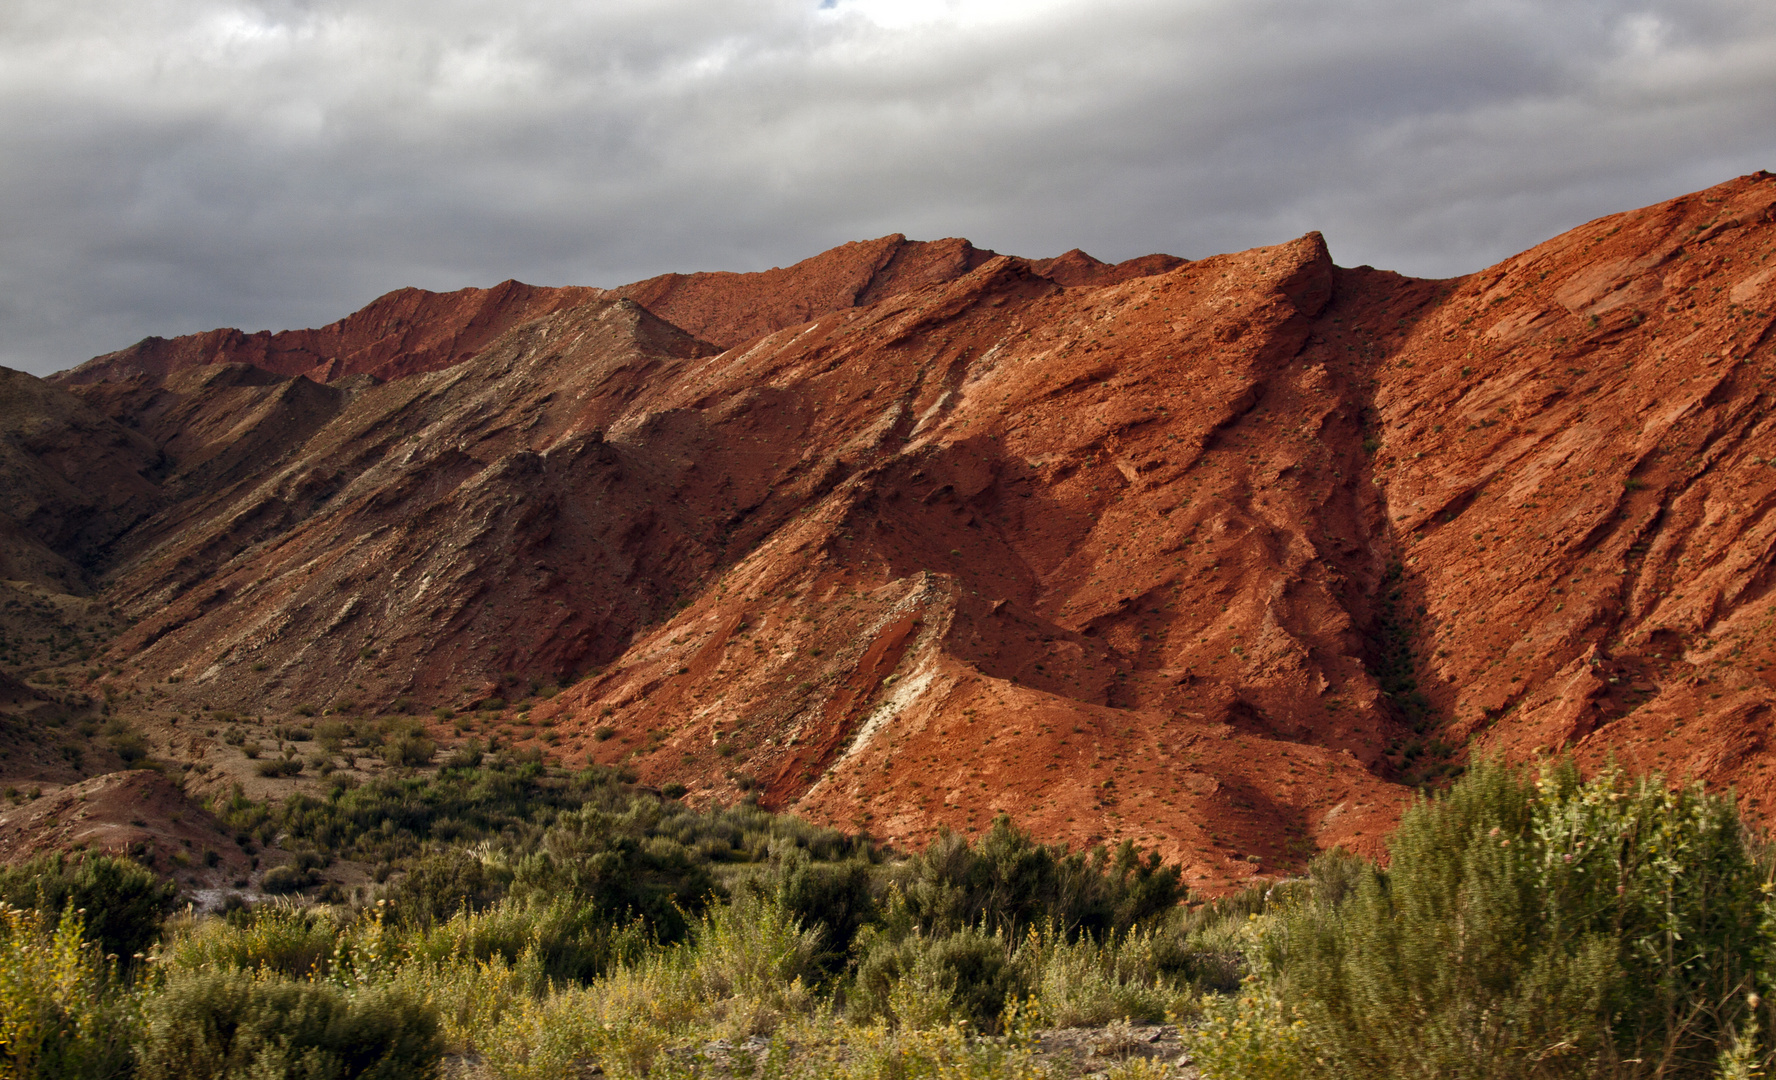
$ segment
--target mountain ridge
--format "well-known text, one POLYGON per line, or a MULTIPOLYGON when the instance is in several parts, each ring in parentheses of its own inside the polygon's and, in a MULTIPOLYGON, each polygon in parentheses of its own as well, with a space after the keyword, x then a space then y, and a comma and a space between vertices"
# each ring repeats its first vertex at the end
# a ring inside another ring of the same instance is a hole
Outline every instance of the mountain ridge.
MULTIPOLYGON (((175 728, 167 714, 249 710, 288 725, 308 711, 436 707, 435 738, 494 737, 565 761, 609 763, 703 801, 745 797, 907 844, 1009 813, 1044 837, 1076 845, 1132 838, 1185 865, 1193 885, 1212 891, 1292 868, 1333 844, 1375 854, 1400 805, 1474 752, 1573 753, 1737 786, 1754 816, 1769 798, 1771 543, 1776 437, 1768 416, 1776 179, 1759 174, 1587 224, 1479 273, 1435 282, 1334 264, 1321 236, 1191 261, 1156 255, 1109 267, 1077 251, 1038 261, 892 234, 758 274, 669 275, 612 289, 403 291, 307 337, 216 332, 102 356, 51 379, 68 447, 107 442, 119 511, 74 508, 111 532, 83 549, 14 504, 1 507, 98 598, 80 610, 133 619, 84 663, 59 668, 73 694, 124 700, 201 793, 241 780, 266 793, 225 747, 175 728)), ((20 455, 34 469, 69 451, 20 455)))

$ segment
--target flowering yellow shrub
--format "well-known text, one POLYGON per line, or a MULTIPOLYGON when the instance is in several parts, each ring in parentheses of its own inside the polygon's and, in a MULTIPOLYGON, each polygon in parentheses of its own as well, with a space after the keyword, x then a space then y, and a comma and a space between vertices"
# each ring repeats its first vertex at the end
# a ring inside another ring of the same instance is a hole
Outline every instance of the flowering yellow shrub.
POLYGON ((111 991, 110 967, 94 944, 84 941, 82 912, 64 911, 53 930, 46 931, 37 913, 0 903, 0 1068, 0 1080, 21 1080, 36 1076, 80 1077, 113 1075, 128 1058, 121 1037, 126 1031, 117 997, 111 991))
POLYGON ((1256 976, 1249 976, 1240 994, 1217 1000, 1205 1010, 1199 1026, 1184 1031, 1184 1043, 1208 1080, 1295 1080, 1303 1074, 1304 1022, 1288 1016, 1276 992, 1262 985, 1256 976))

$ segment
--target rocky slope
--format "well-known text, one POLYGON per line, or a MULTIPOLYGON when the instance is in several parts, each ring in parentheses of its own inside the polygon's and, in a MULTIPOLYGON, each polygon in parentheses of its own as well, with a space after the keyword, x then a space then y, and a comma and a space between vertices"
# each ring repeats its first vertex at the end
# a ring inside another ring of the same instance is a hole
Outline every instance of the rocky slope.
POLYGON ((364 373, 383 379, 440 369, 470 357, 511 327, 585 301, 599 292, 588 288, 538 288, 509 280, 488 290, 472 288, 441 294, 410 288, 390 292, 355 314, 320 329, 249 333, 226 328, 169 340, 151 336, 126 349, 97 357, 55 377, 57 384, 72 385, 140 378, 156 379, 209 364, 244 363, 273 374, 327 381, 364 373))
MULTIPOLYGON (((1523 756, 1563 747, 1739 786, 1755 808, 1768 798, 1770 539, 1776 436, 1768 422, 1776 181, 1762 174, 1585 226, 1482 273, 1441 282, 1336 266, 1319 237, 1189 263, 1162 255, 1108 267, 1078 252, 1038 262, 890 236, 761 274, 672 275, 613 290, 402 291, 325 330, 148 341, 15 395, 91 451, 103 483, 69 501, 10 499, 6 551, 42 587, 99 588, 91 617, 133 621, 67 681, 153 729, 165 713, 244 709, 279 724, 311 710, 453 709, 441 737, 496 736, 567 760, 615 763, 702 800, 743 796, 902 842, 984 825, 999 810, 1070 844, 1131 837, 1183 862, 1204 889, 1287 870, 1334 842, 1373 851, 1405 798, 1479 746, 1523 756)), ((6 466, 43 489, 71 457, 8 434, 6 466)), ((227 776, 228 748, 189 738, 178 752, 213 784, 227 776)))

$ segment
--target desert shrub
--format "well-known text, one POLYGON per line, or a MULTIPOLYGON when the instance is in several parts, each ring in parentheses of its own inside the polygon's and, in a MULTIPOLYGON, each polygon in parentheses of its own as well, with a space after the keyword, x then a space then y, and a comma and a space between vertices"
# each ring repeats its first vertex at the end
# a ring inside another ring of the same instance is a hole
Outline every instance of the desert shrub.
POLYGON ((480 766, 485 758, 485 748, 479 739, 472 739, 454 748, 443 764, 445 769, 472 770, 480 766))
POLYGON ((148 742, 139 734, 132 731, 126 731, 109 736, 107 742, 126 766, 134 765, 147 757, 149 752, 148 742))
POLYGON ((1392 840, 1389 870, 1364 870, 1347 899, 1306 902, 1285 920, 1270 957, 1325 1075, 1424 1077, 1708 1076, 1743 1017, 1747 992, 1755 989, 1765 878, 1754 864, 1730 801, 1693 787, 1671 790, 1655 777, 1633 783, 1613 768, 1585 783, 1569 764, 1548 769, 1536 779, 1503 765, 1482 763, 1441 796, 1411 807, 1392 840))
POLYGON ((985 1031, 996 1031, 1008 998, 1025 995, 1029 989, 1004 933, 966 927, 937 937, 918 931, 896 941, 885 935, 866 933, 861 942, 863 953, 857 971, 852 1009, 859 1017, 882 1017, 913 1027, 933 1027, 960 1021, 985 1031))
MULTIPOLYGON (((475 1045, 494 1066, 496 1075, 513 1080, 548 1080, 592 1073, 584 1064, 595 1061, 606 1076, 642 1077, 650 1075, 663 1051, 692 1025, 709 1017, 685 978, 683 963, 662 962, 669 958, 655 957, 634 966, 621 968, 588 987, 571 986, 548 996, 518 998, 489 1029, 480 1033, 475 1045)), ((684 1069, 666 1075, 685 1075, 684 1069)))
POLYGON ((82 912, 83 937, 107 953, 121 957, 127 967, 136 953, 145 952, 160 935, 162 921, 176 898, 176 886, 130 860, 106 855, 68 855, 56 853, 0 868, 0 900, 17 908, 35 908, 47 929, 66 909, 82 912))
POLYGON ((745 998, 754 1013, 748 1025, 756 1033, 773 1026, 778 1017, 807 1008, 811 1001, 811 984, 817 973, 820 931, 804 928, 798 918, 769 898, 743 894, 730 903, 716 906, 693 925, 686 959, 697 991, 704 1001, 745 998))
POLYGON ((528 966, 535 978, 560 983, 589 982, 620 964, 636 962, 655 942, 642 922, 614 923, 597 907, 562 897, 535 903, 508 898, 477 911, 463 910, 450 919, 410 933, 403 947, 415 961, 441 965, 458 960, 528 966))
POLYGON ((879 909, 874 886, 875 866, 862 854, 837 863, 816 863, 804 848, 792 848, 777 861, 770 883, 774 901, 783 911, 820 933, 821 948, 815 960, 819 971, 828 977, 840 973, 849 958, 852 944, 861 929, 876 919, 879 909))
POLYGON ((643 918, 665 940, 680 940, 687 929, 685 913, 699 910, 718 887, 706 860, 675 838, 661 834, 661 817, 668 802, 637 800, 617 810, 591 805, 560 817, 540 838, 534 851, 516 862, 512 890, 523 896, 567 895, 589 901, 614 921, 643 918))
POLYGON ((1043 1024, 1056 1027, 1099 1026, 1118 1020, 1163 1021, 1170 1015, 1184 1015, 1194 1010, 1196 995, 1191 987, 1195 959, 1175 936, 1161 929, 1131 931, 1102 942, 1083 936, 1070 941, 1061 934, 1031 931, 1019 946, 1014 957, 1036 999, 1035 1011, 1043 1024))
POLYGON ((1310 862, 1306 882, 1308 889, 1306 898, 1322 909, 1335 909, 1355 893, 1370 868, 1369 862, 1339 846, 1318 855, 1310 862))
POLYGON ((1311 1060, 1305 1038, 1306 1023, 1289 1014, 1275 988, 1250 975, 1241 993, 1209 999, 1199 1023, 1183 1030, 1184 1042, 1205 1076, 1221 1080, 1294 1080, 1315 1074, 1315 1066, 1325 1064, 1311 1060))
POLYGON ((298 892, 317 884, 320 879, 312 870, 294 865, 278 865, 267 870, 261 880, 261 889, 268 894, 283 895, 298 892))
POLYGON ((173 975, 144 1001, 138 1075, 146 1080, 199 1080, 241 1077, 300 1080, 371 1078, 393 1080, 437 1075, 442 1049, 437 1014, 425 1003, 397 988, 375 987, 350 993, 334 984, 235 971, 217 971, 173 975))
MULTIPOLYGON (((445 848, 487 844, 503 849, 514 863, 538 851, 550 860, 596 854, 602 846, 559 837, 547 851, 543 838, 559 821, 588 809, 604 824, 582 822, 572 828, 580 834, 609 825, 613 842, 653 845, 656 853, 677 844, 683 856, 705 864, 765 864, 775 851, 798 848, 825 862, 857 854, 879 861, 867 841, 745 804, 699 812, 654 792, 635 788, 621 772, 596 766, 571 775, 550 775, 537 757, 490 752, 476 768, 447 768, 434 776, 384 776, 359 785, 341 780, 322 797, 299 791, 278 804, 254 803, 237 789, 213 799, 210 807, 228 826, 267 842, 285 832, 291 844, 374 863, 411 860, 445 848)), ((695 909, 711 885, 701 879, 675 889, 681 900, 695 909)))
POLYGON ((499 873, 490 873, 482 860, 460 849, 427 855, 412 864, 405 875, 385 894, 394 915, 401 922, 428 926, 447 921, 460 912, 482 910, 505 893, 505 882, 499 873))
POLYGON ((109 965, 84 937, 81 917, 72 909, 65 910, 52 926, 46 927, 36 913, 0 903, 0 1076, 23 1078, 98 1078, 125 1075, 129 1062, 127 1002, 120 996, 109 965))
MULTIPOLYGON (((652 1076, 663 1051, 675 1044, 704 1044, 717 1037, 734 1041, 775 1032, 787 1021, 815 1014, 818 1002, 808 983, 818 938, 766 897, 748 894, 693 921, 687 944, 652 950, 585 986, 569 986, 549 995, 515 1002, 476 1043, 501 1076, 534 1078, 585 1075, 587 1063, 596 1063, 606 1075, 652 1076)), ((705 1075, 695 1059, 678 1058, 664 1075, 705 1075)), ((748 1056, 745 1074, 754 1075, 757 1067, 748 1056)), ((798 1071, 794 1075, 832 1075, 818 1070, 798 1071)), ((772 1075, 787 1075, 780 1060, 772 1075)))
POLYGON ((977 845, 954 833, 945 832, 907 863, 901 875, 903 893, 913 920, 933 933, 976 925, 1016 934, 1033 925, 1051 924, 1066 935, 1120 933, 1175 906, 1185 896, 1179 868, 1162 864, 1156 852, 1145 859, 1126 841, 1112 852, 1100 847, 1084 853, 1039 843, 1001 814, 977 845))
POLYGON ((416 767, 428 764, 436 753, 436 744, 430 739, 422 735, 402 734, 389 739, 383 744, 382 755, 387 763, 394 766, 416 767))
POLYGON ((1766 972, 1771 909, 1767 874, 1757 864, 1730 794, 1710 795, 1698 783, 1672 789, 1657 775, 1634 780, 1612 767, 1586 783, 1569 762, 1540 775, 1531 846, 1541 854, 1538 875, 1549 935, 1557 940, 1604 934, 1611 937, 1617 973, 1606 1006, 1617 1019, 1609 1032, 1619 1053, 1657 1062, 1661 1072, 1707 1071, 1742 1011, 1744 996, 1766 972))
POLYGON ((279 805, 256 804, 237 795, 212 803, 219 816, 233 827, 283 832, 318 849, 367 860, 383 860, 421 855, 428 845, 446 839, 437 832, 450 831, 449 841, 459 845, 497 837, 527 847, 557 815, 588 800, 615 781, 597 770, 566 779, 547 778, 540 766, 497 756, 480 769, 449 771, 434 777, 382 777, 360 785, 335 787, 322 799, 306 793, 295 793, 279 805))
MULTIPOLYGON (((1372 658, 1369 665, 1393 709, 1418 733, 1425 732, 1434 714, 1430 700, 1418 687, 1418 660, 1413 650, 1415 628, 1408 613, 1408 599, 1404 567, 1396 562, 1387 567, 1374 600, 1377 618, 1368 643, 1372 658)), ((1421 780, 1429 780, 1445 774, 1449 769, 1433 767, 1421 780)))
POLYGON ((165 971, 190 973, 233 970, 270 973, 299 979, 331 973, 346 927, 324 910, 296 906, 288 901, 272 901, 250 909, 237 909, 225 919, 203 919, 180 924, 163 949, 161 967, 165 971))
POLYGON ((305 762, 295 758, 275 758, 256 762, 255 771, 259 776, 271 778, 294 776, 299 775, 303 770, 305 762))

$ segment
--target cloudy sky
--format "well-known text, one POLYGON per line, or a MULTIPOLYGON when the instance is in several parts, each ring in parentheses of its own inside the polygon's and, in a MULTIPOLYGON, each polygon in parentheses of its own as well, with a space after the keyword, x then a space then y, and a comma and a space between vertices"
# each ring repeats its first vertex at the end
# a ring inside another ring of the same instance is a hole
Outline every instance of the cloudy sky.
POLYGON ((1471 271, 1586 220, 1776 165, 1776 3, 1763 0, 554 0, 0 0, 0 364, 46 374, 151 334, 322 325, 403 284, 443 290, 504 280, 613 285, 671 270, 756 269, 789 263, 841 242, 899 232, 921 239, 958 235, 1003 252, 1043 257, 1077 246, 1110 261, 1158 250, 1193 258, 1324 231, 1337 260, 1438 277, 1471 271))

